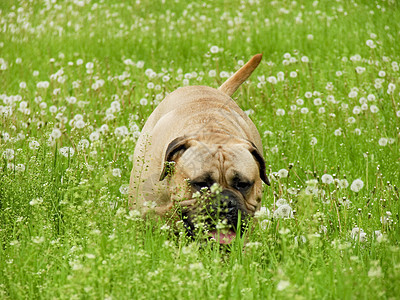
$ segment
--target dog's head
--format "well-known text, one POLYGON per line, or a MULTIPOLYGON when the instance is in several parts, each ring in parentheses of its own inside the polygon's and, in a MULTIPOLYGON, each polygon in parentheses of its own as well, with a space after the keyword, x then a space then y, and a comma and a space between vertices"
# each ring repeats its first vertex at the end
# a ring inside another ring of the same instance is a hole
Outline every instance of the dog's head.
POLYGON ((221 135, 212 135, 207 138, 191 137, 179 137, 170 142, 166 150, 164 166, 160 180, 167 180, 171 199, 181 210, 181 215, 189 234, 199 230, 206 230, 221 243, 230 243, 237 231, 243 229, 248 219, 260 208, 262 193, 262 181, 269 185, 264 160, 260 152, 253 143, 247 140, 221 135))

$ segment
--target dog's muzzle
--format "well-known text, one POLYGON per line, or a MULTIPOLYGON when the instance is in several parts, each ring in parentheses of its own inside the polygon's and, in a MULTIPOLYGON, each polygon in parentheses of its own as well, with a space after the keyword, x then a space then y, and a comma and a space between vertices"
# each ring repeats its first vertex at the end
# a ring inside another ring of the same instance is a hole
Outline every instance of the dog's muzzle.
POLYGON ((203 208, 193 213, 189 213, 189 211, 183 211, 182 214, 183 219, 188 235, 193 237, 195 230, 200 228, 195 224, 201 222, 203 229, 207 230, 210 236, 221 244, 230 244, 236 236, 237 234, 242 235, 246 227, 248 215, 241 207, 239 197, 232 191, 225 189, 220 193, 211 197, 210 202, 203 206, 203 208))

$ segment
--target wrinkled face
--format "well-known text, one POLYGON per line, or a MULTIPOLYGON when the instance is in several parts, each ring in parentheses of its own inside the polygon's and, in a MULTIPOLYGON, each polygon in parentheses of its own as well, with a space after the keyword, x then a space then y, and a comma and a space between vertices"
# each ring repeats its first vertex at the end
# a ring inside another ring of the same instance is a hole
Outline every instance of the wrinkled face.
POLYGON ((188 230, 189 234, 196 230, 196 226, 209 231, 214 238, 219 239, 221 243, 230 243, 234 236, 237 229, 245 226, 246 220, 253 215, 261 207, 262 183, 260 177, 260 167, 254 156, 249 150, 249 143, 207 145, 196 141, 177 158, 174 171, 169 180, 169 187, 172 200, 176 203, 182 203, 182 218, 188 230), (216 228, 221 228, 221 223, 225 233, 216 234, 216 228))

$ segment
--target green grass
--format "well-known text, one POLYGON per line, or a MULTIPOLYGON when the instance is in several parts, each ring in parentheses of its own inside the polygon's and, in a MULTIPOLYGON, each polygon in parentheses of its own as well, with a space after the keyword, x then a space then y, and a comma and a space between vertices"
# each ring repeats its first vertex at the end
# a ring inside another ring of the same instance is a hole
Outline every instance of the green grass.
POLYGON ((190 3, 180 0, 128 2, 120 1, 5 1, 0 6, 0 299, 203 299, 207 298, 240 299, 296 298, 301 299, 396 299, 400 293, 399 201, 400 171, 400 88, 399 57, 400 11, 396 1, 207 1, 190 3), (238 238, 227 252, 211 243, 191 242, 183 235, 177 236, 160 221, 143 220, 129 210, 126 189, 132 167, 131 156, 141 127, 159 101, 169 92, 185 84, 218 87, 226 78, 220 78, 220 71, 233 72, 253 54, 264 53, 262 64, 234 96, 240 106, 249 112, 263 139, 264 152, 272 185, 264 188, 263 206, 272 212, 257 218, 245 241, 238 238), (296 213, 292 218, 279 218, 276 203, 282 197, 296 213), (339 183, 322 183, 322 174, 328 174, 339 180, 347 179, 349 186, 340 188, 339 183), (358 178, 365 185, 356 193, 349 187, 358 178), (272 85, 267 79, 279 75, 283 71, 284 79, 272 85), (289 177, 281 178, 275 173, 282 169, 289 170, 289 177), (63 156, 64 147, 71 147, 75 153, 63 156), (211 54, 211 46, 218 46, 220 51, 211 54), (376 47, 370 48, 366 41, 371 39, 376 47), (147 99, 147 105, 139 104, 142 97, 147 99), (208 75, 210 70, 216 70, 216 77, 208 75), (313 147, 310 143, 313 137, 318 141, 313 147), (388 93, 389 84, 397 88, 388 93), (40 87, 45 80, 48 88, 40 87))

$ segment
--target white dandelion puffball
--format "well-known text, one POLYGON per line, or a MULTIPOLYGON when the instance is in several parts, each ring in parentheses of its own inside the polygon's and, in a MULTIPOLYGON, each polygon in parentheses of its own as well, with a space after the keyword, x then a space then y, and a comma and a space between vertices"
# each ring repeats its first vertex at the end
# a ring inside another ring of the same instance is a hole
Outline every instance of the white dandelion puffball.
POLYGON ((383 137, 381 138, 380 138, 378 142, 380 146, 386 146, 388 142, 388 139, 383 137))
POLYGON ((285 110, 280 108, 278 110, 277 108, 276 115, 281 116, 285 115, 285 110))
POLYGON ((128 184, 125 184, 121 185, 119 189, 120 193, 124 195, 129 193, 129 186, 128 184))
POLYGON ((100 135, 99 131, 96 131, 92 132, 89 136, 89 138, 92 142, 95 141, 99 140, 100 136, 100 135))
POLYGON ((60 147, 60 151, 59 149, 61 155, 64 155, 62 156, 69 158, 67 157, 71 157, 73 156, 75 152, 73 148, 69 147, 62 147, 61 149, 60 147))
POLYGON ((14 158, 15 151, 12 149, 7 149, 3 151, 3 157, 7 160, 13 160, 14 158))
POLYGON ((121 177, 122 173, 121 169, 119 168, 114 168, 112 171, 112 175, 115 177, 121 177))
POLYGON ((262 207, 261 207, 259 211, 256 211, 254 216, 256 217, 254 218, 263 219, 269 218, 271 217, 271 213, 269 209, 264 206, 262 207))
POLYGON ((282 169, 278 171, 279 178, 284 178, 288 177, 288 171, 286 169, 282 169))
POLYGON ((366 233, 360 228, 356 227, 352 229, 351 236, 354 240, 358 240, 360 242, 365 242, 366 240, 366 233))
POLYGON ((379 108, 375 105, 371 105, 370 107, 370 111, 373 113, 377 113, 379 110, 379 108))
POLYGON ((317 144, 317 139, 314 137, 312 137, 310 143, 311 146, 313 146, 317 144))
POLYGON ((210 52, 214 54, 219 52, 219 47, 214 45, 214 47, 213 45, 210 49, 210 52))
POLYGON ((330 184, 334 182, 332 181, 334 181, 332 176, 328 174, 324 174, 323 176, 322 174, 321 181, 325 184, 330 184))
POLYGON ((361 179, 358 179, 354 180, 350 187, 350 189, 354 192, 358 192, 363 188, 364 184, 362 180, 361 179))
POLYGON ((345 179, 341 179, 343 180, 339 180, 338 184, 339 188, 347 188, 349 185, 348 181, 345 179))
POLYGON ((286 199, 281 198, 276 201, 276 206, 279 207, 283 205, 287 205, 288 204, 286 200, 286 199))
POLYGON ((274 215, 274 218, 293 218, 293 212, 291 206, 287 204, 284 204, 280 206, 274 211, 273 217, 274 215))
POLYGON ((32 150, 36 150, 38 149, 40 145, 39 142, 38 142, 34 140, 30 142, 29 143, 29 148, 32 150))
POLYGON ((309 111, 307 107, 302 107, 300 110, 301 113, 303 114, 307 114, 309 111))
POLYGON ((277 285, 277 289, 278 291, 282 291, 286 289, 286 288, 290 286, 290 282, 289 281, 281 280, 277 285))
POLYGON ((301 61, 305 63, 308 63, 309 62, 309 58, 307 56, 303 56, 302 58, 301 56, 301 61))
POLYGON ((52 134, 51 132, 50 136, 55 139, 60 138, 62 134, 60 129, 56 128, 55 127, 52 131, 52 134))

